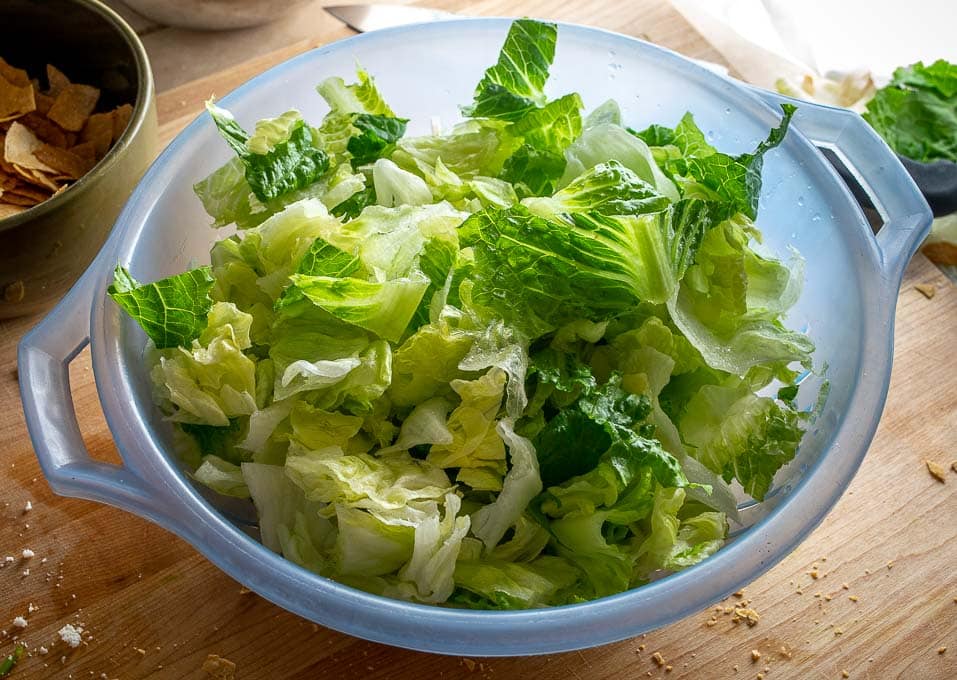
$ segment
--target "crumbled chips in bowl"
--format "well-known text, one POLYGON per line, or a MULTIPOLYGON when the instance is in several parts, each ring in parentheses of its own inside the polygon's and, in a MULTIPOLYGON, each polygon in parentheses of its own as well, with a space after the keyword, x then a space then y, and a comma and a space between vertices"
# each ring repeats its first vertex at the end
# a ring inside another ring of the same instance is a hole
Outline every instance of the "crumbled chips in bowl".
POLYGON ((38 80, 30 78, 25 70, 12 66, 0 56, 0 183, 0 220, 19 213, 57 194, 91 170, 106 154, 124 131, 132 115, 132 105, 124 104, 106 112, 95 112, 100 98, 100 90, 90 85, 72 83, 66 75, 54 66, 47 65, 46 74, 49 87, 42 91, 38 80))

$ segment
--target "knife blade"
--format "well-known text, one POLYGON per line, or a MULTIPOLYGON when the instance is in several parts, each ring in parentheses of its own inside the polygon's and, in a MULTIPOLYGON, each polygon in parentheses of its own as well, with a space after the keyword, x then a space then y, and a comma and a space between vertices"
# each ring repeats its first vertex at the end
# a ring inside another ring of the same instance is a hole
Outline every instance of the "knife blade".
POLYGON ((359 32, 366 32, 381 29, 452 18, 458 15, 453 13, 435 9, 411 6, 386 4, 356 4, 352 5, 341 5, 324 7, 325 11, 355 30, 359 32))

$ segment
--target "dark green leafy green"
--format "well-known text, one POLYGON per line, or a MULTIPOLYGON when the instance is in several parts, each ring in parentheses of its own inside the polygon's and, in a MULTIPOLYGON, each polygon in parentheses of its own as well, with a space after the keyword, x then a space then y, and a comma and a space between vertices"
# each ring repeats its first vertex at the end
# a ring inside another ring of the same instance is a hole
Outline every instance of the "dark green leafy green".
POLYGON ((180 346, 186 347, 201 334, 206 325, 206 319, 212 303, 209 293, 214 283, 210 266, 204 266, 148 284, 139 284, 124 267, 117 265, 114 274, 114 280, 107 292, 142 328, 159 349, 180 346))
POLYGON ((374 186, 370 186, 355 193, 347 199, 337 205, 330 211, 334 216, 346 219, 352 219, 358 217, 365 208, 376 203, 376 195, 374 186))
POLYGON ((352 156, 352 163, 353 167, 370 164, 379 158, 388 156, 395 143, 405 134, 407 119, 381 115, 363 114, 353 114, 352 125, 360 132, 350 137, 347 143, 347 150, 352 156))
POLYGON ((550 197, 525 199, 522 203, 532 212, 542 217, 556 217, 563 213, 582 212, 594 212, 610 216, 659 212, 668 208, 669 200, 657 192, 655 188, 617 161, 613 160, 596 165, 577 177, 568 185, 550 197))
POLYGON ((287 138, 274 144, 264 153, 255 153, 249 150, 247 143, 250 138, 235 120, 231 113, 208 102, 207 108, 221 135, 241 160, 245 169, 245 177, 252 191, 260 201, 268 201, 311 184, 329 168, 329 159, 325 152, 313 146, 312 133, 301 119, 291 126, 287 138))
POLYGON ((939 60, 927 67, 921 62, 896 70, 890 83, 876 92, 874 97, 868 103, 863 116, 897 153, 917 161, 926 162, 942 159, 957 162, 957 65, 939 60))
POLYGON ((631 133, 642 140, 651 147, 659 147, 674 144, 675 136, 675 130, 659 124, 653 124, 643 130, 638 131, 628 128, 631 133))
POLYGON ((222 427, 201 424, 183 423, 180 428, 194 439, 202 455, 214 455, 235 464, 241 463, 242 459, 238 454, 235 446, 240 440, 243 434, 244 424, 239 418, 230 418, 228 426, 222 427))
POLYGON ((607 216, 596 213, 574 213, 557 222, 534 215, 521 205, 505 210, 487 210, 473 215, 459 228, 462 246, 471 246, 475 253, 475 301, 492 309, 506 320, 534 336, 577 318, 601 321, 632 309, 641 301, 660 303, 670 298, 676 285, 674 265, 670 260, 670 216, 668 212, 641 215, 607 216))
POLYGON ((16 644, 12 653, 8 655, 0 661, 0 678, 5 677, 10 674, 18 662, 26 652, 26 646, 20 643, 16 644))
POLYGON ((487 69, 475 92, 473 104, 462 109, 466 116, 516 120, 529 111, 544 104, 545 97, 543 89, 554 57, 557 29, 555 24, 520 19, 512 23, 496 64, 487 69))
POLYGON ((733 156, 719 152, 708 142, 704 134, 696 124, 690 112, 685 115, 673 131, 661 126, 653 126, 640 132, 630 131, 651 146, 673 145, 679 152, 678 158, 668 158, 665 162, 666 169, 674 175, 678 175, 697 183, 714 193, 714 198, 724 206, 724 217, 730 217, 739 211, 752 219, 756 218, 761 188, 761 176, 764 154, 779 145, 783 139, 796 108, 789 104, 782 104, 783 116, 780 124, 771 130, 767 138, 751 153, 733 156))

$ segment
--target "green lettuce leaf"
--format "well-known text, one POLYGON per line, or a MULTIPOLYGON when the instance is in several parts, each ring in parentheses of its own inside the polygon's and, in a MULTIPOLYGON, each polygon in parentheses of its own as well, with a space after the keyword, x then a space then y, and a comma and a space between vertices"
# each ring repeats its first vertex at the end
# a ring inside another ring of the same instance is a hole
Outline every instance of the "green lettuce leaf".
POLYGON ((555 218, 562 214, 595 212, 604 215, 633 215, 659 212, 668 208, 669 200, 657 192, 655 188, 616 160, 612 160, 605 163, 600 163, 589 169, 551 197, 537 198, 526 198, 522 202, 532 213, 545 218, 555 218))
POLYGON ((669 168, 676 173, 694 180, 713 192, 720 200, 728 205, 728 218, 738 211, 752 219, 756 218, 761 187, 761 175, 764 154, 779 145, 783 140, 796 107, 789 104, 782 104, 783 116, 779 125, 771 130, 767 138, 759 144, 754 152, 737 156, 732 156, 718 152, 709 144, 690 113, 686 114, 675 129, 673 144, 681 151, 681 157, 669 164, 669 168))
POLYGON ((917 161, 926 162, 942 159, 957 162, 957 107, 954 100, 957 95, 957 65, 939 60, 928 66, 921 62, 897 69, 890 83, 877 91, 866 107, 863 117, 897 153, 917 161))
POLYGON ((358 82, 347 86, 340 77, 329 77, 317 86, 317 90, 329 105, 333 114, 368 114, 372 115, 394 117, 394 113, 385 101, 375 85, 374 80, 363 68, 357 66, 357 74, 358 82))
POLYGON ((429 284, 428 278, 416 271, 410 277, 377 283, 349 277, 342 278, 294 274, 289 278, 306 299, 337 318, 370 331, 387 340, 397 343, 404 333, 429 284))
POLYGON ((551 194, 565 170, 566 163, 563 152, 581 132, 582 124, 580 111, 582 104, 580 97, 575 93, 549 102, 544 107, 532 109, 506 130, 509 135, 522 139, 522 145, 506 160, 500 178, 516 186, 517 191, 522 194, 536 196, 551 194))
POLYGON ((233 304, 217 302, 211 307, 207 326, 189 348, 179 347, 157 351, 151 374, 157 397, 170 410, 172 421, 228 427, 232 418, 249 415, 256 411, 256 362, 243 352, 250 347, 249 332, 252 320, 251 316, 240 311, 233 304))
POLYGON ((757 500, 763 500, 778 470, 793 459, 802 436, 804 418, 789 406, 768 397, 760 397, 754 394, 746 383, 728 386, 704 385, 688 403, 678 425, 682 438, 688 447, 689 453, 714 472, 724 475, 727 480, 734 478, 741 483, 747 493, 757 500))
POLYGON ((452 329, 446 323, 423 325, 396 349, 393 366, 394 374, 388 395, 397 406, 414 406, 449 389, 450 382, 464 378, 468 375, 458 366, 473 345, 473 339, 469 334, 452 329))
POLYGON ((202 464, 191 474, 196 480, 217 492, 224 495, 240 498, 250 498, 250 493, 239 466, 222 459, 214 455, 208 455, 203 458, 202 464))
MULTIPOLYGON (((313 146, 311 131, 300 118, 290 125, 285 120, 289 134, 284 140, 276 142, 263 153, 252 152, 248 147, 249 137, 228 111, 216 106, 210 101, 207 108, 221 135, 241 160, 245 169, 245 178, 254 195, 261 201, 275 199, 294 190, 303 188, 319 178, 329 167, 328 155, 313 146)), ((253 147, 266 148, 267 134, 255 137, 253 147)))
POLYGON ((139 284, 124 267, 118 265, 114 272, 114 280, 107 290, 110 297, 140 325, 158 349, 189 345, 204 329, 212 302, 209 292, 214 283, 209 266, 201 267, 148 284, 139 284))
POLYGON ((462 109, 465 115, 476 118, 498 118, 508 120, 515 120, 534 108, 541 106, 545 103, 544 86, 550 66, 554 58, 557 28, 554 24, 521 19, 512 23, 496 64, 486 70, 476 89, 473 104, 462 109))
POLYGON ((458 597, 453 596, 452 602, 459 602, 475 608, 492 609, 523 609, 562 604, 569 598, 568 593, 580 577, 580 572, 571 563, 559 557, 544 555, 530 562, 520 563, 488 560, 474 561, 460 560, 456 565, 454 576, 457 588, 462 591, 458 597))
POLYGON ((725 222, 705 234, 697 251, 695 264, 689 267, 676 297, 668 301, 668 308, 674 322, 711 367, 743 377, 752 366, 796 362, 810 368, 814 345, 805 334, 785 329, 780 317, 799 297, 803 271, 799 263, 791 267, 757 254, 748 244, 754 229, 745 217, 725 222))
POLYGON ((473 247, 475 255, 474 302, 491 309, 508 323, 524 330, 533 337, 574 319, 605 320, 632 309, 641 301, 663 303, 673 295, 677 280, 670 253, 670 213, 610 217, 594 213, 573 213, 558 223, 534 215, 523 207, 517 206, 507 210, 488 210, 472 215, 459 229, 461 244, 473 247))
POLYGON ((444 515, 440 518, 436 507, 431 503, 423 513, 423 519, 416 524, 412 556, 398 573, 398 577, 412 586, 404 594, 405 598, 428 603, 445 602, 455 589, 454 574, 462 543, 470 527, 470 518, 466 515, 459 515, 461 503, 459 496, 449 493, 444 498, 444 515))
POLYGON ((507 375, 500 369, 493 369, 475 380, 454 380, 449 384, 461 401, 451 412, 446 423, 446 429, 451 435, 451 441, 432 445, 426 458, 430 463, 441 468, 460 468, 457 480, 461 482, 481 480, 482 484, 474 488, 497 491, 501 488, 506 456, 505 444, 496 429, 496 418, 501 407, 507 375), (476 469, 487 474, 475 475, 476 469))
POLYGON ((565 186, 587 170, 600 164, 616 161, 633 172, 637 176, 655 188, 658 193, 673 201, 677 201, 680 195, 674 184, 657 165, 649 148, 644 142, 617 125, 605 123, 587 128, 565 151, 567 162, 564 174, 558 184, 559 188, 565 186))
POLYGON ((316 451, 307 450, 292 442, 285 465, 286 474, 305 494, 307 499, 332 504, 322 509, 321 514, 328 515, 333 511, 333 505, 374 510, 400 510, 413 501, 428 500, 440 500, 453 489, 443 470, 427 462, 414 459, 404 452, 381 457, 360 453, 347 455, 336 446, 316 451))
POLYGON ((510 419, 504 419, 497 424, 496 433, 508 446, 510 467, 503 481, 501 490, 495 500, 476 511, 472 516, 474 535, 484 542, 487 551, 497 546, 507 531, 519 521, 529 504, 542 490, 542 481, 539 474, 539 467, 535 449, 530 441, 515 433, 510 419))
POLYGON ((407 119, 386 116, 367 114, 354 114, 352 124, 359 132, 348 140, 346 149, 351 154, 353 166, 357 166, 369 164, 380 158, 388 155, 389 151, 398 139, 404 136, 407 119))

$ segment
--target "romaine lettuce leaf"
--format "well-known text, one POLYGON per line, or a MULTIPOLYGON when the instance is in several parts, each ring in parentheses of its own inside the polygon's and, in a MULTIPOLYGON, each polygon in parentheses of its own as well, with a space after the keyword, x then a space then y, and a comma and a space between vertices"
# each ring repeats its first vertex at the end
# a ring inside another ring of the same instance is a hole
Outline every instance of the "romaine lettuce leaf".
POLYGON ((261 538, 264 545, 275 552, 281 552, 301 565, 319 571, 320 557, 335 539, 336 528, 329 520, 319 515, 320 504, 308 501, 301 490, 288 479, 282 466, 253 463, 243 463, 241 467, 242 474, 258 513, 261 538))
POLYGON ((867 105, 863 117, 897 153, 920 162, 930 162, 941 159, 957 162, 957 106, 953 103, 957 90, 957 65, 939 60, 928 66, 920 62, 896 70, 890 83, 877 91, 867 105))
POLYGON ((667 164, 671 172, 694 180, 713 192, 721 202, 726 204, 726 217, 730 217, 739 212, 752 219, 756 218, 761 187, 761 175, 764 154, 779 145, 783 140, 796 107, 789 104, 782 104, 783 116, 779 125, 771 130, 767 138, 751 153, 732 156, 718 152, 709 144, 690 113, 686 114, 675 128, 671 143, 679 149, 681 156, 667 164))
POLYGON ((544 85, 548 77, 549 68, 554 58, 557 28, 554 24, 520 19, 512 23, 496 64, 486 70, 476 89, 473 104, 462 109, 465 115, 476 118, 499 118, 507 120, 514 120, 545 103, 544 85))
POLYGON ((787 405, 770 398, 755 395, 747 384, 739 381, 738 385, 704 385, 689 402, 678 424, 678 428, 690 454, 716 473, 722 474, 728 480, 736 478, 747 493, 757 500, 762 500, 770 488, 776 472, 793 458, 803 433, 803 417, 787 405))
POLYGON ((458 366, 473 345, 473 338, 469 334, 449 328, 447 324, 432 324, 421 327, 404 341, 395 351, 393 367, 394 373, 388 395, 397 406, 413 406, 439 394, 450 390, 450 382, 468 375, 458 366))
POLYGON ((114 280, 107 292, 143 329, 158 349, 186 346, 204 330, 212 302, 209 292, 214 283, 210 267, 204 266, 148 284, 139 284, 125 268, 118 264, 114 273, 114 280))
POLYGON ((668 207, 669 199, 659 194, 655 188, 616 160, 612 160, 594 166, 575 178, 572 182, 550 197, 536 198, 526 198, 522 202, 532 213, 545 218, 555 218, 562 214, 574 212, 584 213, 595 212, 605 215, 631 215, 660 212, 668 207))
POLYGON ((387 156, 393 144, 405 134, 407 119, 388 116, 365 114, 355 114, 352 119, 352 124, 359 132, 348 140, 346 149, 351 154, 353 166, 357 166, 369 164, 382 157, 387 156))
POLYGON ((307 450, 292 441, 285 465, 286 473, 296 486, 303 490, 308 500, 331 504, 320 512, 327 516, 334 512, 334 506, 386 511, 403 509, 412 501, 439 500, 452 491, 452 486, 443 470, 427 462, 414 459, 406 453, 397 453, 379 457, 364 453, 346 454, 337 446, 313 451, 307 450))
POLYGON ((429 284, 428 278, 415 271, 410 277, 381 282, 372 282, 350 277, 342 278, 294 274, 289 278, 306 299, 337 318, 375 333, 385 339, 396 343, 402 337, 429 284))
POLYGON ((250 493, 242 474, 240 466, 236 465, 214 455, 208 455, 203 458, 202 464, 191 474, 196 480, 217 492, 223 495, 239 498, 250 498, 250 493))
POLYGON ((463 473, 475 468, 484 469, 490 474, 472 478, 473 483, 477 478, 491 482, 478 488, 496 491, 500 489, 505 471, 505 444, 496 429, 496 418, 501 407, 507 375, 500 369, 494 368, 475 380, 452 380, 450 385, 461 401, 449 415, 446 428, 451 435, 451 441, 445 444, 437 443, 431 446, 426 460, 439 468, 460 468, 457 481, 463 481, 463 473))
POLYGON ((486 210, 471 216, 459 229, 460 243, 473 248, 475 254, 474 301, 534 337, 576 318, 602 321, 632 309, 641 301, 661 303, 672 297, 677 281, 671 254, 670 216, 668 212, 643 215, 609 217, 595 213, 573 213, 559 222, 541 218, 520 205, 507 210, 486 210))
POLYGON ((334 114, 367 114, 394 117, 394 113, 385 101, 375 85, 374 80, 362 67, 356 67, 358 82, 347 86, 340 77, 332 77, 328 78, 318 85, 316 89, 329 105, 334 114))
MULTIPOLYGON (((303 188, 320 177, 329 168, 329 159, 325 152, 313 146, 311 129, 300 118, 294 122, 284 120, 289 134, 284 140, 277 142, 261 153, 251 151, 248 146, 249 136, 237 123, 230 112, 215 105, 210 101, 207 108, 221 135, 238 156, 245 168, 245 178, 251 190, 260 201, 275 199, 294 190, 303 188)), ((268 142, 265 132, 254 139, 253 147, 265 148, 268 142)))
POLYGON ((515 433, 510 419, 502 419, 496 426, 497 435, 508 445, 510 467, 504 478, 501 490, 494 501, 482 507, 472 515, 473 532, 485 545, 487 551, 497 546, 507 531, 519 521, 529 504, 542 490, 542 481, 539 474, 539 467, 535 449, 530 441, 515 433))
POLYGON ((470 528, 470 519, 468 515, 459 515, 462 499, 450 492, 444 498, 444 515, 439 520, 438 511, 432 503, 424 513, 425 517, 415 527, 415 531, 412 556, 398 573, 399 578, 412 584, 413 589, 407 598, 429 603, 445 602, 455 589, 454 574, 462 542, 470 528))
POLYGON ((633 172, 641 179, 653 186, 658 193, 673 201, 677 201, 680 195, 674 184, 657 165, 648 146, 641 140, 630 134, 622 127, 607 122, 587 128, 565 151, 567 162, 564 174, 556 186, 563 187, 587 170, 597 165, 611 161, 616 161, 633 172))
POLYGON ((805 334, 786 329, 779 319, 800 293, 801 267, 796 266, 789 268, 778 262, 760 256, 748 245, 754 228, 744 217, 724 222, 705 234, 697 251, 695 264, 688 268, 677 295, 668 301, 668 308, 674 322, 711 367, 742 376, 754 365, 799 362, 810 369, 813 344, 805 334))
POLYGON ((211 307, 207 326, 189 348, 181 347, 159 350, 151 374, 157 397, 169 407, 172 421, 224 427, 230 425, 230 418, 252 414, 256 409, 256 363, 242 351, 250 347, 249 331, 252 319, 230 303, 217 302, 211 307))
POLYGON ((580 578, 580 571, 568 561, 560 557, 544 555, 532 561, 521 563, 489 560, 460 560, 456 565, 454 576, 457 588, 464 592, 452 597, 452 602, 459 602, 468 606, 485 609, 523 609, 562 604, 570 597, 572 588, 580 578))

